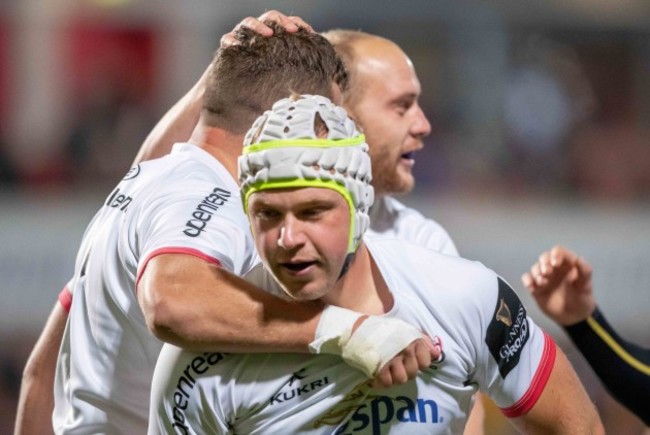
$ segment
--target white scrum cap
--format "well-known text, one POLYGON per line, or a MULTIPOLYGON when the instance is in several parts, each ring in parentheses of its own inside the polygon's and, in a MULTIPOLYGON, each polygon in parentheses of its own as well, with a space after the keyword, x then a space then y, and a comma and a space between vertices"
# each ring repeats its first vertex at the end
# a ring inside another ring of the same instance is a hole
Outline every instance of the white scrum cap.
POLYGON ((374 191, 371 185, 371 165, 365 138, 358 130, 343 108, 337 106, 324 96, 298 95, 277 101, 271 109, 258 118, 245 136, 243 154, 239 159, 239 177, 244 208, 247 212, 249 198, 252 193, 262 190, 283 188, 306 187, 329 188, 337 191, 347 200, 350 209, 351 223, 348 253, 354 252, 369 224, 368 211, 374 200, 374 191))

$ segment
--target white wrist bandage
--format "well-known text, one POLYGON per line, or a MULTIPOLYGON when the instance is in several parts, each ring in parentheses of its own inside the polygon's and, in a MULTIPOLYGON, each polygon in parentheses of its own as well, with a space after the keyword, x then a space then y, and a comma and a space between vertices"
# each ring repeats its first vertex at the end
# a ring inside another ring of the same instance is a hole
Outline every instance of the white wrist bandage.
POLYGON ((343 359, 349 364, 361 370, 369 377, 373 377, 394 357, 412 342, 422 337, 422 333, 415 327, 397 318, 379 317, 371 316, 363 322, 349 338, 342 337, 341 343, 343 359))
POLYGON ((416 339, 422 338, 422 334, 418 329, 399 319, 394 318, 370 316, 362 322, 355 332, 351 334, 353 325, 361 315, 346 309, 330 306, 323 313, 317 329, 316 338, 309 346, 313 353, 327 353, 341 355, 348 364, 362 371, 370 378, 376 376, 380 370, 387 363, 396 355, 416 339))
POLYGON ((330 305, 326 307, 321 316, 316 332, 314 341, 309 346, 311 352, 315 354, 319 354, 323 353, 341 355, 342 351, 340 341, 344 337, 349 337, 355 322, 362 316, 362 314, 346 309, 330 305))

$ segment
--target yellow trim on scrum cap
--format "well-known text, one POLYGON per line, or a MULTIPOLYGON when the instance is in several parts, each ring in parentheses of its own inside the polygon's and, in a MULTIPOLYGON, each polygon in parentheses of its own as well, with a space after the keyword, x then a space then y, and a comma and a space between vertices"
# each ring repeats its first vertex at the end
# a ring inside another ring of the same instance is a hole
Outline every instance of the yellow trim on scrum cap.
MULTIPOLYGON (((302 188, 307 187, 326 188, 334 190, 342 195, 347 202, 350 214, 350 228, 348 240, 348 253, 354 252, 357 248, 354 243, 355 215, 355 208, 349 190, 334 180, 294 178, 290 179, 267 181, 258 182, 247 187, 245 194, 242 198, 244 202, 244 209, 246 214, 248 214, 248 206, 249 198, 253 193, 266 190, 288 188, 302 188)), ((268 144, 268 141, 263 144, 268 144)))
POLYGON ((269 149, 279 148, 302 147, 329 148, 355 146, 365 143, 365 136, 362 134, 351 138, 339 139, 284 139, 262 142, 249 145, 243 148, 243 154, 245 155, 269 149))

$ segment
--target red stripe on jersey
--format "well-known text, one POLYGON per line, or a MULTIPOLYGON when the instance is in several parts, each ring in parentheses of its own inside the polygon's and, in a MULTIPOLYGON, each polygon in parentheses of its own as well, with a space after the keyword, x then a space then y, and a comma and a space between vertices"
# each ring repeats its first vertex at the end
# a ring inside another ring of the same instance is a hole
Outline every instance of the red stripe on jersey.
POLYGON ((69 314, 72 302, 72 295, 67 286, 68 285, 66 285, 59 294, 58 299, 61 305, 65 311, 69 314))
POLYGON ((540 363, 528 389, 521 399, 513 405, 509 407, 500 409, 506 417, 511 418, 518 417, 527 413, 535 404, 541 395, 547 383, 553 368, 556 355, 556 345, 552 338, 544 331, 544 347, 540 363))
POLYGON ((159 255, 164 254, 180 254, 191 255, 202 259, 219 267, 221 267, 221 264, 219 260, 204 253, 198 250, 190 248, 182 247, 165 247, 153 251, 145 260, 142 264, 142 266, 137 276, 136 283, 135 282, 136 294, 139 281, 147 266, 149 261, 153 258, 159 255))

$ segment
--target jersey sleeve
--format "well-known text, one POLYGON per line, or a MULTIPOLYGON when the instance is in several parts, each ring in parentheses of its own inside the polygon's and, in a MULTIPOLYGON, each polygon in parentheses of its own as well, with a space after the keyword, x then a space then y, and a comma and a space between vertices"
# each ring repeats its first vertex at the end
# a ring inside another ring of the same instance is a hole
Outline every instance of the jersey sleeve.
POLYGON ((418 227, 422 229, 415 239, 419 240, 422 245, 442 254, 458 257, 459 253, 453 241, 447 231, 440 225, 436 222, 430 219, 423 218, 427 224, 418 227))
POLYGON ((480 316, 484 327, 483 340, 479 358, 483 363, 480 367, 479 385, 501 410, 506 417, 513 418, 527 413, 535 404, 545 388, 555 361, 556 345, 549 335, 536 325, 528 315, 522 302, 509 284, 499 277, 496 277, 496 291, 492 291, 490 298, 484 298, 480 316))
POLYGON ((650 349, 645 349, 625 340, 613 329, 598 308, 587 320, 565 328, 572 341, 580 351, 611 394, 620 402, 642 419, 646 425, 650 425, 650 408, 647 404, 647 399, 650 388, 650 349))
POLYGON ((459 253, 452 239, 449 234, 442 225, 432 219, 426 217, 417 210, 406 206, 391 198, 393 205, 399 212, 399 217, 395 223, 399 228, 397 229, 403 238, 421 246, 426 247, 434 251, 447 255, 458 257, 459 253))
POLYGON ((459 253, 453 241, 447 231, 435 221, 426 217, 418 211, 405 205, 392 197, 383 196, 376 200, 370 211, 371 225, 365 237, 374 238, 395 238, 408 241, 446 255, 458 257, 459 253))
POLYGON ((139 217, 137 238, 140 245, 140 258, 138 266, 138 278, 142 273, 149 260, 158 255, 168 253, 179 253, 197 256, 237 274, 241 274, 251 267, 256 257, 248 223, 241 206, 239 193, 205 182, 184 185, 182 190, 167 192, 150 201, 139 217))
POLYGON ((60 292, 58 296, 58 300, 64 310, 69 314, 72 302, 72 284, 73 280, 70 280, 63 288, 60 292))

